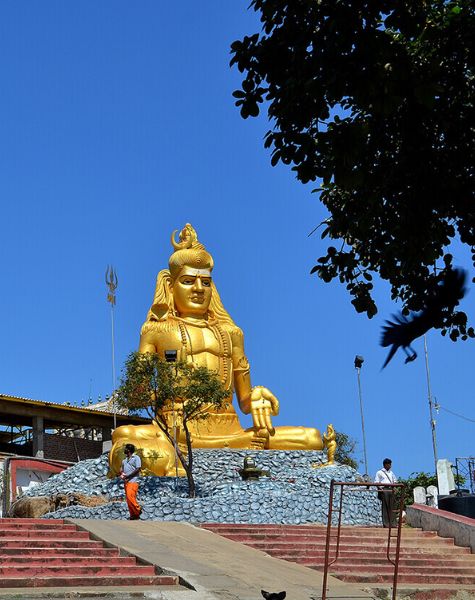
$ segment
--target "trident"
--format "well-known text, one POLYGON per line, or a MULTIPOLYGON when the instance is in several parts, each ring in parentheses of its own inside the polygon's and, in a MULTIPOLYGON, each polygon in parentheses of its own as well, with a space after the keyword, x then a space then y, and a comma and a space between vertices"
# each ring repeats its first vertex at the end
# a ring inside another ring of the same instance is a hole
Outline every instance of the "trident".
POLYGON ((116 304, 115 291, 118 285, 118 280, 117 275, 112 265, 107 267, 105 275, 105 282, 109 289, 109 292, 107 296, 107 301, 111 303, 112 307, 116 304))
POLYGON ((114 430, 116 427, 116 410, 114 396, 116 380, 115 371, 114 324, 114 307, 116 303, 116 298, 115 293, 118 286, 118 278, 114 269, 111 265, 107 267, 105 275, 105 281, 108 288, 107 300, 111 305, 111 333, 112 355, 112 396, 111 394, 114 420, 114 430))

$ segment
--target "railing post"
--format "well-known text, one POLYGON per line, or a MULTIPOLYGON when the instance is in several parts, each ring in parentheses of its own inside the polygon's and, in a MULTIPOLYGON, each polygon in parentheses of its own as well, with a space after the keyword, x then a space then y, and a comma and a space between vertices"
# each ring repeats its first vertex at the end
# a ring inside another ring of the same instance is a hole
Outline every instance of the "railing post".
POLYGON ((394 562, 390 557, 391 531, 392 514, 390 517, 390 526, 388 531, 387 550, 386 554, 388 561, 394 565, 392 600, 396 600, 401 540, 402 515, 404 504, 404 484, 383 484, 356 482, 344 482, 336 481, 332 479, 330 485, 329 502, 327 522, 323 582, 321 600, 326 600, 327 596, 327 584, 329 567, 337 561, 339 554, 344 488, 346 486, 351 486, 355 488, 365 488, 368 490, 371 488, 391 490, 391 493, 395 493, 396 489, 401 489, 401 495, 399 501, 395 559, 394 562), (336 553, 334 560, 330 561, 330 546, 334 495, 336 486, 340 487, 339 513, 337 530, 336 553))
POLYGON ((332 511, 333 504, 334 486, 335 482, 332 478, 330 485, 329 504, 327 519, 327 531, 326 536, 325 557, 324 568, 323 581, 322 596, 322 600, 326 600, 326 591, 328 571, 329 561, 330 537, 331 533, 332 511))
POLYGON ((397 530, 396 551, 394 565, 393 587, 393 591, 392 600, 396 600, 397 590, 397 583, 399 567, 399 560, 401 537, 402 519, 402 515, 404 504, 404 485, 401 489, 401 492, 399 502, 398 526, 397 530))

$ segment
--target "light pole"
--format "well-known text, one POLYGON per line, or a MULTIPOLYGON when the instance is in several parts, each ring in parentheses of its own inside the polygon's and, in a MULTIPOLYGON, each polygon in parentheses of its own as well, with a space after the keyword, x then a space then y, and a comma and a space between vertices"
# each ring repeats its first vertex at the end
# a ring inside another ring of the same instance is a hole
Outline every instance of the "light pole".
POLYGON ((114 327, 114 307, 116 303, 116 298, 115 294, 118 284, 117 274, 112 266, 108 266, 105 275, 105 280, 109 290, 108 292, 107 299, 111 306, 111 337, 112 359, 112 395, 111 393, 113 412, 113 425, 115 430, 117 424, 116 419, 115 390, 116 381, 115 370, 115 350, 114 327))
POLYGON ((358 390, 359 396, 360 410, 362 431, 363 441, 363 445, 365 468, 365 475, 368 476, 368 467, 366 445, 364 418, 363 406, 361 386, 360 375, 361 368, 364 362, 364 358, 360 355, 356 355, 354 361, 354 365, 357 372, 358 390))
POLYGON ((424 347, 425 357, 426 373, 428 394, 428 398, 430 417, 430 422, 432 438, 433 453, 434 457, 435 473, 437 476, 437 462, 438 458, 437 456, 436 433, 436 421, 433 415, 433 407, 430 377, 428 357, 427 338, 424 334, 424 347))
MULTIPOLYGON (((176 399, 172 398, 172 407, 173 429, 173 434, 175 457, 175 490, 178 486, 178 465, 177 442, 177 428, 176 419, 175 404, 175 400, 176 399)), ((165 350, 164 353, 166 362, 171 362, 175 364, 175 370, 176 376, 178 371, 177 360, 177 350, 165 350)))

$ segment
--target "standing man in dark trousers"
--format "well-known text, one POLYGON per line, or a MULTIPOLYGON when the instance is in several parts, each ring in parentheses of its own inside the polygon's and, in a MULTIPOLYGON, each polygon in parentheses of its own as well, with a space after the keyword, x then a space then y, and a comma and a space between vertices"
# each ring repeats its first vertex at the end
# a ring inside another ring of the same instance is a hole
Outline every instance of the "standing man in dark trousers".
POLYGON ((135 446, 132 444, 126 444, 124 450, 126 458, 122 462, 122 466, 120 474, 120 478, 124 483, 126 499, 130 516, 130 520, 139 520, 142 510, 137 501, 137 495, 139 484, 138 474, 140 474, 141 466, 141 459, 135 452, 135 446))
MULTIPOLYGON (((387 528, 396 526, 396 521, 394 515, 394 489, 378 490, 378 497, 382 504, 382 516, 383 526, 387 528)), ((397 478, 391 470, 392 462, 388 457, 383 460, 383 468, 377 471, 374 482, 376 483, 389 484, 397 483, 397 478)))

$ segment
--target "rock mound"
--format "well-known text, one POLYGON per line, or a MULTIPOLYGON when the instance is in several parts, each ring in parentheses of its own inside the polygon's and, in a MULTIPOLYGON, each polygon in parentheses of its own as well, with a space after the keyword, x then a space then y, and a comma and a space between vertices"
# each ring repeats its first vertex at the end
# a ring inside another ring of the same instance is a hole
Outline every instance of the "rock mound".
MULTIPOLYGON (((326 522, 330 481, 334 479, 348 482, 361 480, 361 476, 351 467, 339 465, 319 469, 312 466, 326 461, 325 453, 316 451, 262 451, 219 449, 219 450, 194 450, 194 475, 198 496, 193 499, 187 498, 187 482, 184 478, 145 477, 141 479, 138 498, 143 508, 142 519, 195 522, 252 523, 276 523, 293 524, 326 522), (270 472, 270 477, 263 477, 256 481, 243 481, 238 472, 242 467, 245 456, 252 456, 257 466, 270 472)), ((82 461, 27 492, 28 496, 54 496, 60 494, 82 494, 86 496, 105 496, 108 503, 93 507, 77 505, 64 508, 48 514, 49 518, 67 518, 126 519, 128 515, 126 503, 116 501, 124 498, 123 486, 118 478, 107 480, 108 462, 106 454, 98 458, 82 461)), ((345 491, 343 506, 343 523, 351 525, 381 525, 380 504, 374 491, 360 488, 354 491, 345 491)), ((340 499, 337 493, 334 507, 340 499)))

